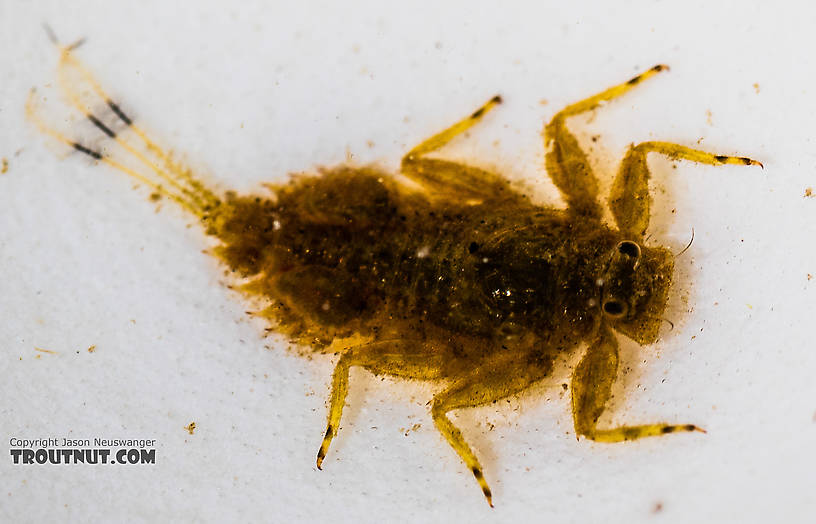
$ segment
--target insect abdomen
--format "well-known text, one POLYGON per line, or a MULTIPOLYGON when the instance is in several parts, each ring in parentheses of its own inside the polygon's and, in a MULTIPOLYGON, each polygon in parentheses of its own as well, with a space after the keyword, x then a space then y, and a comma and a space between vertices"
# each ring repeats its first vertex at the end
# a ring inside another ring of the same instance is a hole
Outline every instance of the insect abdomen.
POLYGON ((226 199, 211 229, 222 242, 217 252, 230 268, 247 277, 255 277, 259 284, 254 287, 273 300, 284 300, 300 313, 321 324, 337 326, 353 322, 357 323, 387 310, 392 315, 419 320, 425 318, 454 329, 465 321, 461 329, 477 330, 485 315, 482 292, 473 287, 474 271, 466 258, 472 256, 472 232, 478 224, 478 210, 454 205, 432 204, 420 193, 406 191, 385 174, 375 169, 341 167, 320 176, 299 178, 278 189, 277 198, 263 199, 232 196, 226 199))

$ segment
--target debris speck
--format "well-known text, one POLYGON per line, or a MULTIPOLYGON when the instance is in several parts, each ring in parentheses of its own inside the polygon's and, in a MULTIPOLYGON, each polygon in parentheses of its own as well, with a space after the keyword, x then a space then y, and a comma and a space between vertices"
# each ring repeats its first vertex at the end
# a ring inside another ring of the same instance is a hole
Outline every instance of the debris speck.
POLYGON ((405 435, 403 436, 408 436, 409 432, 415 431, 421 427, 421 423, 415 423, 409 428, 400 428, 400 431, 405 435))
POLYGON ((805 189, 804 196, 805 198, 813 197, 813 189, 812 187, 808 187, 805 189))
POLYGON ((190 435, 193 435, 196 428, 196 424, 194 421, 189 424, 189 425, 184 427, 185 430, 189 432, 190 435))
POLYGON ((757 83, 753 83, 753 85, 752 85, 754 89, 757 94, 760 92, 760 85, 757 83))
POLYGON ((34 347, 35 351, 51 354, 58 354, 56 351, 45 349, 37 347, 34 347))
POLYGON ((0 174, 5 174, 8 170, 8 162, 7 158, 3 157, 0 161, 0 174))
POLYGON ((90 353, 94 353, 96 349, 96 345, 92 345, 88 347, 87 351, 90 353))

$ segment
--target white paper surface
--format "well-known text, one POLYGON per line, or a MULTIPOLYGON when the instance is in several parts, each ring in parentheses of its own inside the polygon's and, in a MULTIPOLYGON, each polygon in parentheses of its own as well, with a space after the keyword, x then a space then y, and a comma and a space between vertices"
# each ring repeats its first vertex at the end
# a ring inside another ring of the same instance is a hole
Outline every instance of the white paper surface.
POLYGON ((816 181, 813 7, 808 3, 617 2, 596 6, 568 2, 490 3, 369 3, 215 2, 3 2, 0 6, 0 155, 8 160, 8 171, 0 176, 0 377, 0 521, 65 521, 604 522, 808 522, 816 509, 812 487, 816 478, 816 353, 813 346, 816 200, 803 195, 816 181), (209 245, 193 221, 166 203, 160 212, 123 176, 42 137, 23 116, 28 89, 54 83, 57 54, 40 26, 47 22, 64 42, 88 37, 77 54, 144 128, 185 157, 197 173, 220 190, 259 191, 261 182, 285 180, 288 173, 354 160, 396 170, 402 153, 500 93, 506 101, 477 128, 442 153, 500 170, 532 190, 541 202, 559 202, 543 170, 542 124, 561 108, 661 63, 672 69, 571 125, 590 152, 605 191, 629 143, 663 140, 760 159, 766 168, 713 167, 650 157, 654 180, 653 240, 679 251, 695 230, 693 246, 679 260, 669 316, 676 326, 651 348, 623 342, 624 373, 607 423, 692 422, 707 428, 709 434, 684 434, 614 445, 575 440, 563 374, 504 404, 458 412, 454 418, 481 458, 497 507, 489 509, 471 475, 434 428, 426 404, 438 386, 379 379, 355 369, 342 428, 320 472, 313 463, 324 428, 332 358, 297 359, 243 312, 249 307, 224 286, 223 268, 201 251, 209 245), (10 438, 156 438, 156 465, 13 465, 8 452, 10 438), (198 426, 193 436, 182 429, 193 420, 198 426))

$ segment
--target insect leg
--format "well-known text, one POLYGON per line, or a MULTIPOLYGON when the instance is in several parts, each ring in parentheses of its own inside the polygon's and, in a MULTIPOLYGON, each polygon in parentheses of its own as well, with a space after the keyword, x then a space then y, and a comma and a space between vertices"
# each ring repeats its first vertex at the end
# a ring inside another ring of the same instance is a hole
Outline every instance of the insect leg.
POLYGON ((605 102, 622 95, 644 80, 669 67, 662 65, 658 65, 620 85, 615 86, 584 100, 568 106, 555 115, 545 127, 544 136, 547 152, 545 161, 547 173, 564 196, 570 209, 577 214, 596 217, 601 217, 601 208, 598 199, 598 182, 592 171, 587 157, 573 134, 566 128, 565 121, 568 117, 592 110, 605 102))
POLYGON ((351 351, 341 356, 333 372, 331 390, 329 400, 329 410, 327 426, 323 440, 317 454, 316 465, 318 469, 322 469, 322 464, 332 440, 338 431, 346 396, 348 392, 348 386, 349 370, 352 364, 355 360, 355 353, 351 351))
POLYGON ((428 153, 438 150, 449 142, 455 137, 466 131, 480 121, 487 112, 502 102, 501 96, 495 96, 469 116, 441 132, 424 141, 410 151, 403 159, 403 163, 412 161, 428 153))
POLYGON ((421 185, 431 192, 451 195, 459 199, 490 200, 500 199, 511 194, 507 180, 494 173, 460 163, 438 159, 425 158, 426 154, 436 151, 480 121, 487 112, 501 102, 501 98, 497 95, 469 116, 445 130, 422 142, 403 157, 401 167, 402 174, 421 185))
POLYGON ((642 238, 649 224, 650 212, 650 201, 648 183, 650 174, 646 160, 648 152, 656 152, 677 160, 683 159, 711 165, 737 164, 742 165, 763 165, 759 162, 745 157, 717 155, 666 142, 645 142, 630 147, 622 162, 611 189, 609 199, 609 206, 621 231, 629 234, 634 238, 642 238))
POLYGON ((342 354, 333 372, 326 432, 317 455, 316 464, 318 469, 322 469, 322 464, 332 440, 337 435, 348 390, 349 371, 352 366, 362 366, 374 371, 380 371, 390 374, 425 380, 438 379, 441 368, 440 355, 411 352, 411 349, 423 343, 419 341, 387 340, 369 343, 354 347, 342 354))
POLYGON ((433 398, 432 417, 437 428, 471 471, 479 484, 488 503, 492 506, 492 493, 483 475, 483 469, 477 457, 465 440, 461 432, 448 418, 447 413, 458 408, 471 407, 489 404, 525 390, 546 376, 551 371, 552 365, 550 360, 529 360, 511 351, 485 363, 433 398))
POLYGON ((571 383, 573 416, 576 434, 601 442, 616 442, 686 431, 705 431, 692 424, 673 425, 661 423, 631 426, 622 426, 610 429, 597 429, 597 422, 603 413, 611 394, 611 388, 616 378, 619 360, 618 345, 613 333, 607 328, 602 327, 599 336, 589 347, 585 355, 574 372, 571 383))

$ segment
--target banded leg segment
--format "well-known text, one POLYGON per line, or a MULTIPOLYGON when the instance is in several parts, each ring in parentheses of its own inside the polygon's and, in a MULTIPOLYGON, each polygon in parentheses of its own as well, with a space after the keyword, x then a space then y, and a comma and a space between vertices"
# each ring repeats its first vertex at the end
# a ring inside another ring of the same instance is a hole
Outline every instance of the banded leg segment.
POLYGON ((403 162, 415 160, 426 154, 437 150, 449 143, 452 139, 468 130, 481 120, 486 113, 502 102, 501 96, 495 96, 469 116, 441 132, 424 141, 414 148, 403 158, 403 162))
POLYGON ((479 122, 486 113, 502 102, 501 97, 495 96, 469 116, 419 144, 404 156, 401 163, 402 174, 423 186, 433 194, 439 193, 453 196, 458 199, 501 200, 512 196, 508 183, 503 177, 485 170, 459 163, 440 159, 429 159, 424 156, 438 150, 479 122))
POLYGON ((482 465, 462 435, 461 430, 454 425, 446 414, 454 409, 486 405, 525 390, 548 375, 552 368, 551 360, 528 360, 517 353, 508 350, 509 355, 503 354, 485 363, 435 397, 432 402, 432 416, 436 427, 474 475, 488 503, 492 507, 492 493, 484 477, 482 465))
POLYGON ((565 122, 568 117, 589 111, 604 103, 624 94, 644 80, 669 68, 664 65, 657 65, 644 73, 633 78, 625 83, 615 86, 584 100, 568 106, 555 115, 545 127, 544 136, 547 152, 545 162, 547 172, 564 197, 570 210, 581 215, 600 218, 602 212, 598 197, 598 182, 590 166, 587 156, 580 147, 576 138, 567 128, 565 122))
POLYGON ((441 355, 418 353, 413 349, 423 343, 419 341, 387 340, 357 346, 342 354, 334 369, 329 400, 329 408, 327 426, 322 443, 317 454, 316 465, 318 469, 322 469, 322 464, 333 438, 337 435, 348 390, 349 371, 352 366, 362 366, 376 372, 389 370, 400 369, 406 377, 429 380, 439 378, 443 363, 441 355))
POLYGON ((675 425, 663 423, 618 427, 609 429, 597 429, 597 423, 606 408, 606 404, 611 396, 611 387, 616 379, 619 360, 618 344, 613 333, 608 327, 602 326, 598 336, 588 348, 586 353, 574 372, 571 383, 573 416, 576 434, 601 442, 617 442, 667 434, 676 432, 705 431, 692 424, 675 425))
POLYGON ((346 397, 348 392, 348 385, 349 371, 352 364, 355 360, 355 355, 351 352, 343 354, 334 369, 329 400, 329 410, 327 426, 322 443, 317 454, 316 465, 318 469, 322 469, 322 463, 326 455, 331 442, 338 430, 346 397))
POLYGON ((749 158, 718 155, 671 143, 650 141, 631 146, 624 157, 611 189, 609 199, 609 206, 620 230, 634 239, 641 239, 645 234, 650 218, 650 199, 648 183, 650 178, 650 174, 647 163, 647 155, 651 152, 659 153, 676 160, 687 160, 710 165, 721 165, 730 164, 763 166, 760 162, 749 158))

